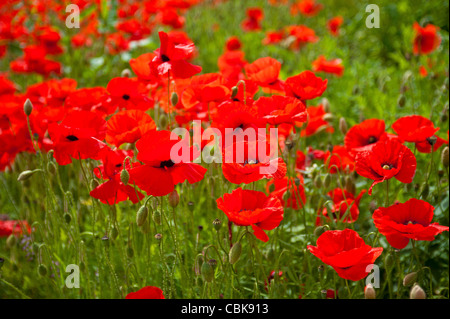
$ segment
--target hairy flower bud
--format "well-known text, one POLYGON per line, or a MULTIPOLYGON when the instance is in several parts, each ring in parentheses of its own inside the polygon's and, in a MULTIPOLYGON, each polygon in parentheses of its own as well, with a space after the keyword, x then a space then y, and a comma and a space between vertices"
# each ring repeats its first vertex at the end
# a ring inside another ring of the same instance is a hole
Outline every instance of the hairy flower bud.
POLYGON ((329 226, 327 225, 323 225, 325 226, 319 226, 315 228, 314 232, 314 236, 318 237, 320 236, 329 229, 329 226))
POLYGON ((48 162, 47 165, 47 170, 50 174, 55 175, 56 175, 57 170, 56 165, 52 162, 48 162))
POLYGON ((426 299, 426 294, 424 290, 417 284, 415 284, 412 288, 410 292, 410 299, 426 299))
POLYGON ((46 276, 47 272, 47 268, 44 264, 40 264, 38 267, 38 274, 41 276, 46 276))
POLYGON ((21 172, 19 175, 17 180, 19 181, 23 181, 28 179, 38 171, 39 170, 32 170, 34 171, 28 170, 24 170, 26 171, 21 172))
POLYGON ((157 225, 161 225, 161 212, 157 210, 156 209, 153 213, 153 220, 157 225))
POLYGON ((242 249, 242 244, 239 242, 238 242, 234 244, 230 250, 229 255, 229 260, 230 264, 235 264, 239 259, 241 255, 242 249))
POLYGON ((449 167, 449 148, 447 145, 443 150, 441 156, 441 160, 443 164, 444 167, 447 168, 449 167))
POLYGON ((125 185, 127 185, 130 178, 130 176, 127 170, 125 169, 124 168, 121 172, 120 176, 121 182, 125 185))
POLYGON ((210 262, 208 261, 206 262, 204 262, 201 267, 201 274, 203 278, 206 282, 211 282, 214 278, 214 269, 210 262))
POLYGON ((25 116, 30 116, 30 113, 31 115, 33 109, 33 105, 31 101, 27 98, 27 99, 24 104, 23 109, 24 107, 24 113, 27 115, 25 116))
POLYGON ((402 94, 401 94, 398 99, 397 101, 397 105, 402 108, 402 106, 403 108, 406 102, 406 99, 404 95, 402 94))
POLYGON ((417 278, 417 272, 411 272, 404 277, 403 282, 403 286, 410 286, 416 282, 417 278))
POLYGON ((171 97, 171 102, 172 106, 176 106, 178 104, 179 98, 177 93, 176 92, 172 92, 171 97))
POLYGON ((238 92, 238 88, 237 86, 233 86, 231 90, 231 97, 232 99, 235 98, 238 92))
POLYGON ((339 121, 339 128, 341 132, 345 135, 346 134, 348 130, 348 126, 346 121, 344 117, 341 117, 339 121))
POLYGON ((147 219, 148 213, 148 208, 144 205, 145 206, 141 206, 138 211, 136 217, 136 222, 139 227, 143 225, 147 219))
POLYGON ((376 299, 376 294, 375 290, 371 284, 368 284, 364 289, 364 293, 365 299, 376 299))
POLYGON ((170 206, 174 208, 178 206, 180 199, 178 192, 174 189, 168 196, 168 201, 170 206))

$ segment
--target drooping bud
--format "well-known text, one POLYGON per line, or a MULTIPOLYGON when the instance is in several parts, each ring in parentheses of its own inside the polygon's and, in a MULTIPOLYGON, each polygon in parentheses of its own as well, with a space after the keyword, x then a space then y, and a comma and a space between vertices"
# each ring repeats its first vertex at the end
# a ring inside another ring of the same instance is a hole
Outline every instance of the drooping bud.
POLYGON ((328 188, 331 182, 331 175, 328 173, 325 177, 323 182, 323 186, 326 188, 328 188))
POLYGON ((6 241, 6 246, 9 250, 10 249, 15 246, 15 245, 17 241, 16 236, 12 234, 10 235, 9 235, 6 241))
POLYGON ((426 294, 424 290, 417 284, 415 284, 412 288, 410 292, 410 299, 426 299, 426 294))
POLYGON ((127 170, 125 169, 124 168, 121 172, 120 178, 122 183, 125 185, 127 185, 130 178, 130 176, 127 170))
POLYGON ((157 225, 161 225, 161 212, 157 210, 156 209, 153 213, 153 220, 157 225))
POLYGON ((70 223, 72 219, 71 215, 67 213, 64 214, 64 219, 67 224, 71 224, 70 223))
POLYGON ((23 181, 28 179, 38 171, 40 170, 32 170, 34 171, 28 170, 24 170, 26 171, 21 172, 19 175, 17 180, 19 181, 23 181))
POLYGON ((321 103, 325 112, 325 113, 329 113, 330 111, 330 104, 328 99, 326 98, 322 98, 321 103))
POLYGON ((178 206, 180 199, 178 192, 174 189, 168 196, 168 201, 170 206, 174 208, 178 206))
POLYGON ((230 264, 235 264, 239 259, 241 255, 242 249, 242 245, 238 240, 238 242, 234 244, 230 250, 229 255, 229 260, 230 264))
POLYGON ((352 194, 355 194, 356 192, 356 187, 354 182, 351 176, 347 176, 345 186, 345 190, 352 194))
POLYGON ((211 282, 214 278, 214 269, 210 263, 209 261, 205 262, 204 262, 201 267, 201 274, 203 278, 206 282, 211 282))
POLYGON ((27 99, 24 104, 23 109, 24 107, 24 113, 27 115, 25 116, 30 116, 30 113, 31 115, 33 109, 33 105, 31 101, 27 98, 27 99))
POLYGON ((403 107, 405 106, 406 100, 405 95, 401 94, 398 99, 397 101, 397 105, 402 108, 403 107))
POLYGON ((50 174, 55 175, 56 175, 57 170, 56 165, 52 162, 48 162, 47 165, 47 170, 50 174))
POLYGON ((404 277, 403 282, 403 286, 410 286, 412 285, 416 282, 418 274, 416 273, 418 272, 411 272, 404 277))
POLYGON ((215 231, 219 231, 222 225, 222 221, 220 219, 216 218, 212 223, 213 223, 213 227, 217 230, 215 231))
POLYGON ((148 208, 144 205, 145 206, 141 206, 138 211, 136 217, 136 222, 138 227, 142 226, 145 222, 147 220, 148 212, 148 208))
POLYGON ((368 284, 364 289, 364 293, 365 299, 376 299, 376 294, 375 290, 371 284, 368 284))
POLYGON ((314 186, 317 188, 321 188, 323 184, 322 185, 322 181, 319 175, 314 179, 314 186))
POLYGON ((38 274, 43 277, 44 276, 46 276, 47 272, 47 268, 44 264, 40 264, 38 267, 38 274))
POLYGON ((341 117, 339 121, 339 128, 341 132, 345 135, 346 134, 348 130, 348 126, 346 121, 344 117, 341 117))
POLYGON ((178 104, 179 98, 177 93, 176 92, 172 92, 171 97, 171 102, 172 106, 176 106, 178 104))
POLYGON ((447 145, 443 150, 441 156, 441 160, 444 167, 447 168, 449 167, 449 148, 447 145))
POLYGON ((237 86, 233 86, 231 90, 231 97, 232 99, 235 98, 238 92, 238 88, 237 86))

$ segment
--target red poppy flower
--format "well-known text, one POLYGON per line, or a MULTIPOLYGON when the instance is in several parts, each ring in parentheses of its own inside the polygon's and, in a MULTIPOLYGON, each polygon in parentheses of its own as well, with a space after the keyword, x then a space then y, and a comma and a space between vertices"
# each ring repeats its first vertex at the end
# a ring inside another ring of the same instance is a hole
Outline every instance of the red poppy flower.
POLYGON ((236 83, 240 80, 244 79, 243 69, 247 62, 244 57, 245 56, 244 52, 237 50, 233 51, 226 51, 223 55, 218 58, 218 67, 220 72, 223 76, 226 79, 236 83))
POLYGON ((7 237, 11 235, 14 235, 18 236, 23 234, 23 230, 25 230, 29 233, 31 232, 31 228, 27 222, 28 221, 14 220, 0 220, 0 237, 7 237))
POLYGON ((370 150, 356 153, 356 164, 355 168, 357 173, 362 176, 374 180, 368 192, 370 196, 372 193, 372 189, 375 185, 393 177, 403 183, 411 183, 414 177, 416 170, 416 159, 411 150, 393 138, 377 142, 370 150))
POLYGON ((278 31, 270 31, 266 32, 266 35, 262 42, 264 45, 275 44, 280 43, 285 37, 285 32, 284 30, 280 30, 278 31))
POLYGON ((130 292, 132 293, 127 294, 126 299, 165 299, 165 298, 161 289, 157 287, 151 286, 147 286, 135 292, 130 292))
POLYGON ((105 87, 91 87, 89 88, 82 88, 75 91, 69 94, 65 101, 65 107, 72 110, 82 110, 94 112, 98 112, 102 117, 108 114, 108 115, 112 113, 116 110, 117 106, 110 103, 108 103, 108 93, 105 87))
POLYGON ((170 72, 171 76, 175 78, 188 78, 202 71, 202 68, 187 62, 187 60, 195 50, 194 44, 175 44, 168 34, 162 31, 158 32, 161 44, 159 48, 153 52, 157 54, 150 63, 150 68, 155 76, 168 74, 170 72))
POLYGON ((308 250, 326 264, 331 266, 341 278, 354 281, 358 281, 364 278, 370 273, 372 268, 370 265, 374 263, 377 258, 381 255, 383 248, 378 246, 374 248, 369 245, 365 244, 364 240, 354 230, 348 229, 342 230, 332 230, 324 232, 317 240, 317 246, 307 245, 308 250))
POLYGON ((13 94, 16 90, 15 84, 7 78, 6 74, 2 73, 0 73, 0 95, 9 94, 13 94))
POLYGON ((318 14, 319 11, 322 10, 323 6, 322 4, 319 4, 314 1, 316 0, 302 0, 292 4, 290 10, 292 15, 296 15, 299 11, 302 15, 309 17, 312 17, 318 14))
POLYGON ((157 82, 158 78, 151 71, 150 66, 150 62, 155 58, 155 54, 150 52, 151 53, 145 53, 141 55, 136 58, 130 59, 129 64, 130 62, 130 66, 140 81, 157 82))
POLYGON ((382 137, 386 136, 385 128, 385 124, 384 120, 374 119, 369 119, 362 122, 351 127, 346 134, 344 140, 344 144, 347 149, 352 153, 359 152, 359 151, 368 150, 374 146, 382 137))
POLYGON ((413 53, 417 55, 418 54, 425 55, 431 53, 438 48, 441 42, 441 38, 437 32, 439 28, 431 24, 429 24, 423 28, 416 22, 412 25, 416 33, 413 42, 413 53))
POLYGON ((304 186, 303 177, 299 174, 296 178, 292 178, 286 177, 279 179, 274 179, 269 181, 266 186, 266 192, 270 194, 270 196, 276 196, 280 201, 283 207, 287 208, 289 207, 297 210, 303 207, 306 202, 306 196, 304 186))
POLYGON ((305 105, 299 100, 292 97, 288 97, 284 96, 275 95, 270 97, 261 97, 256 101, 255 105, 258 109, 258 114, 260 118, 264 120, 268 123, 272 125, 276 125, 284 123, 294 125, 298 123, 302 123, 307 121, 308 115, 305 105))
POLYGON ((337 173, 338 171, 353 172, 355 167, 355 162, 354 157, 350 154, 345 146, 339 145, 335 145, 332 151, 327 151, 324 155, 324 163, 328 162, 328 168, 330 173, 333 174, 337 173))
POLYGON ((259 239, 266 242, 270 239, 264 230, 271 230, 279 226, 280 223, 283 219, 283 208, 277 197, 273 196, 268 197, 263 192, 248 190, 243 190, 242 187, 234 190, 231 194, 224 194, 223 198, 218 198, 216 202, 219 209, 223 211, 231 222, 238 226, 251 226, 254 231, 254 235, 259 239))
POLYGON ((310 136, 318 133, 324 130, 329 133, 334 133, 334 128, 326 121, 326 117, 328 113, 326 113, 324 108, 321 104, 317 106, 311 106, 307 107, 308 119, 307 123, 306 128, 301 130, 301 136, 304 137, 310 136))
POLYGON ((344 71, 344 66, 342 65, 342 61, 343 60, 339 59, 326 60, 324 56, 322 55, 313 62, 312 63, 312 68, 314 72, 323 72, 337 75, 338 77, 342 76, 344 71))
POLYGON ((125 110, 117 113, 110 118, 107 122, 107 126, 106 141, 118 147, 124 143, 134 143, 149 131, 152 130, 156 130, 156 124, 150 116, 144 112, 139 110, 125 110))
MULTIPOLYGON (((230 182, 235 184, 239 184, 243 183, 248 184, 264 178, 271 179, 271 178, 278 179, 283 178, 287 171, 286 165, 281 157, 275 157, 275 155, 270 148, 270 144, 265 141, 252 140, 246 141, 237 142, 225 148, 223 152, 223 159, 222 170, 225 178, 230 182), (259 148, 262 143, 266 143, 266 148, 264 153, 262 155, 259 148)), ((274 150, 278 153, 277 149, 274 150)))
POLYGON ((246 31, 254 31, 259 30, 261 29, 261 25, 260 23, 264 16, 262 9, 258 8, 248 8, 246 12, 247 17, 242 23, 242 28, 246 31))
POLYGON ((245 65, 244 69, 248 78, 253 81, 258 85, 262 87, 264 92, 271 93, 284 93, 283 82, 279 79, 279 75, 281 67, 281 63, 274 59, 270 57, 264 57, 257 60, 250 64, 245 65))
MULTIPOLYGON (((191 184, 199 181, 203 179, 206 169, 199 165, 189 162, 192 156, 188 160, 182 159, 179 161, 171 157, 172 148, 180 146, 181 151, 188 149, 192 155, 194 149, 189 147, 189 142, 180 139, 169 131, 163 130, 161 131, 151 130, 136 143, 136 147, 139 151, 137 159, 145 164, 145 165, 130 169, 130 184, 134 183, 141 189, 147 192, 148 195, 157 196, 165 196, 174 190, 175 185, 182 183, 186 180, 191 184)), ((179 151, 177 155, 184 156, 179 151)))
POLYGON ((432 121, 422 116, 418 115, 409 115, 411 116, 406 116, 399 119, 392 124, 392 129, 397 133, 399 138, 404 141, 409 142, 422 142, 434 135, 440 128, 435 128, 432 121))
POLYGON ((106 133, 106 121, 96 114, 88 111, 72 111, 60 124, 54 123, 49 125, 48 131, 52 141, 52 147, 54 150, 54 157, 59 165, 66 165, 72 162, 71 158, 80 159, 85 159, 90 158, 97 159, 99 152, 105 145, 102 141, 105 137, 106 133))
POLYGON ((228 38, 226 42, 226 50, 231 51, 240 50, 242 46, 242 45, 238 37, 237 36, 233 36, 229 38, 228 38))
MULTIPOLYGON (((90 194, 93 198, 99 199, 104 204, 112 205, 130 199, 133 203, 137 203, 139 200, 144 198, 143 194, 135 190, 135 188, 130 185, 124 185, 120 178, 120 174, 123 169, 123 163, 126 156, 132 156, 132 151, 117 150, 112 150, 106 147, 100 152, 99 158, 100 157, 103 164, 94 171, 98 177, 109 181, 101 184, 91 191, 90 194)), ((141 165, 138 163, 132 163, 133 167, 141 165)), ((130 165, 127 163, 126 169, 130 169, 130 165)))
POLYGON ((289 26, 286 28, 291 39, 292 39, 289 45, 289 48, 296 50, 300 49, 309 43, 314 43, 318 41, 319 39, 316 35, 314 30, 303 25, 296 25, 292 26, 289 26))
POLYGON ((422 153, 429 153, 437 151, 440 147, 444 145, 449 143, 449 141, 435 135, 432 136, 436 138, 434 142, 431 138, 431 137, 426 139, 425 141, 415 143, 417 150, 418 151, 422 153))
POLYGON ((333 36, 338 36, 339 34, 339 29, 340 27, 343 23, 343 17, 339 16, 338 16, 331 19, 327 22, 327 25, 328 29, 333 36))
POLYGON ((304 71, 299 74, 295 76, 287 78, 285 82, 286 95, 295 97, 303 101, 313 99, 321 96, 327 87, 327 79, 323 80, 315 75, 313 71, 304 71))
POLYGON ((395 204, 389 207, 381 207, 375 210, 373 214, 373 220, 375 225, 381 234, 385 235, 387 240, 391 246, 397 249, 403 249, 409 243, 410 239, 415 240, 433 241, 436 235, 444 231, 449 231, 449 227, 439 225, 438 223, 431 223, 434 213, 434 207, 430 204, 422 200, 412 198, 406 202, 395 204))
MULTIPOLYGON (((340 188, 337 188, 327 193, 327 195, 333 200, 333 205, 331 211, 330 211, 334 220, 339 220, 343 222, 350 223, 354 222, 358 219, 359 215, 359 203, 362 197, 366 192, 366 190, 362 190, 359 195, 355 198, 354 194, 340 188)), ((322 212, 322 214, 327 220, 331 220, 331 216, 329 216, 328 211, 325 207, 322 212)), ((316 221, 317 226, 321 224, 321 220, 320 215, 316 221)))
POLYGON ((139 86, 139 83, 134 79, 123 77, 117 77, 110 80, 107 86, 107 90, 110 95, 111 100, 108 103, 116 108, 129 110, 132 109, 137 109, 145 111, 153 107, 154 101, 148 97, 147 98, 147 93, 142 86, 139 86))
POLYGON ((325 156, 325 152, 321 150, 316 150, 309 146, 306 154, 299 150, 296 154, 296 167, 295 169, 300 172, 305 171, 306 167, 310 166, 313 160, 317 159, 318 160, 324 160, 325 156))

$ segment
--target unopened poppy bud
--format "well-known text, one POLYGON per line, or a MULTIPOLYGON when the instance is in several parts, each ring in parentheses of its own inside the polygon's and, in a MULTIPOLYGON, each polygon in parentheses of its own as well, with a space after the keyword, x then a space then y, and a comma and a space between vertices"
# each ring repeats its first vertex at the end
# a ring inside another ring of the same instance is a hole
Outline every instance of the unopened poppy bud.
POLYGON ((46 276, 47 272, 47 268, 44 264, 40 264, 38 267, 38 274, 43 277, 44 276, 46 276))
POLYGON ((328 99, 326 98, 322 98, 321 103, 325 112, 325 113, 329 113, 330 111, 330 104, 328 99))
POLYGON ((323 115, 323 117, 322 117, 324 121, 329 121, 333 120, 334 117, 333 114, 329 113, 325 113, 327 114, 323 115))
POLYGON ((158 233, 156 234, 154 235, 156 236, 154 236, 157 241, 160 241, 162 238, 162 234, 158 233))
POLYGON ((400 95, 397 101, 397 105, 400 107, 404 107, 405 103, 406 103, 406 99, 404 95, 402 95, 404 94, 400 95))
POLYGON ((415 284, 412 288, 410 292, 410 299, 426 299, 426 294, 424 290, 417 284, 415 284))
POLYGON ((144 223, 140 229, 144 234, 148 234, 149 233, 151 229, 150 227, 150 223, 149 222, 145 222, 147 223, 144 223))
POLYGON ((314 186, 317 188, 321 188, 322 186, 322 181, 319 175, 314 179, 314 186))
POLYGON ((121 77, 129 78, 131 76, 131 72, 130 70, 126 68, 127 69, 124 69, 121 73, 121 77))
POLYGON ((405 83, 409 81, 413 74, 411 70, 407 70, 404 74, 402 80, 403 83, 405 83))
POLYGON ((216 218, 212 223, 213 223, 213 227, 217 230, 215 231, 219 231, 222 225, 222 221, 220 219, 216 218))
POLYGON ((331 182, 331 175, 329 174, 327 174, 324 179, 323 182, 323 186, 326 188, 328 188, 331 182))
POLYGON ((157 210, 156 209, 153 213, 153 220, 157 225, 161 225, 161 212, 157 210))
POLYGON ((31 101, 27 98, 27 99, 24 104, 23 109, 24 107, 24 113, 27 115, 25 116, 30 116, 30 113, 31 115, 33 109, 33 105, 31 101))
POLYGON ((201 269, 201 274, 203 278, 206 282, 211 282, 214 278, 214 269, 208 260, 208 262, 203 262, 201 269))
POLYGON ((230 264, 235 264, 239 259, 241 255, 242 249, 242 245, 238 240, 238 242, 234 244, 230 250, 229 255, 229 260, 230 264))
POLYGON ((443 150, 441 156, 441 160, 444 167, 447 168, 449 167, 449 148, 447 145, 443 150))
POLYGON ((129 259, 133 258, 134 254, 134 251, 132 247, 128 246, 126 251, 128 258, 131 258, 129 259))
POLYGON ((314 236, 318 237, 320 236, 329 229, 329 226, 327 225, 323 225, 325 226, 319 226, 315 228, 314 232, 314 236))
POLYGON ((171 97, 171 102, 172 106, 176 106, 177 105, 179 100, 178 95, 176 92, 172 92, 171 97))
POLYGON ((110 233, 111 239, 115 240, 118 236, 119 232, 118 234, 118 230, 114 225, 111 229, 110 233))
POLYGON ((90 188, 93 189, 94 189, 99 186, 99 184, 98 180, 94 179, 93 178, 90 182, 90 188))
POLYGON ((67 224, 71 224, 70 223, 72 219, 71 215, 67 213, 64 214, 64 219, 67 224))
POLYGON ((390 269, 394 262, 394 256, 390 253, 385 257, 385 261, 384 259, 386 269, 390 269))
POLYGON ((237 86, 233 86, 231 90, 231 97, 232 99, 235 98, 238 92, 238 88, 237 86))
POLYGON ((130 178, 130 176, 127 170, 125 169, 124 168, 121 172, 120 178, 122 183, 125 185, 127 185, 130 178))
POLYGON ((159 126, 164 129, 167 128, 168 122, 167 116, 165 114, 161 114, 159 120, 159 126))
POLYGON ((174 208, 178 206, 180 199, 178 192, 175 190, 173 190, 168 196, 168 201, 170 206, 174 208))
POLYGON ((355 194, 356 190, 356 187, 354 182, 351 176, 347 176, 345 186, 345 190, 352 194, 355 194))
POLYGON ((371 284, 368 284, 364 289, 364 293, 365 299, 376 299, 376 294, 375 290, 371 284))
POLYGON ((14 247, 17 241, 16 236, 12 234, 10 235, 9 235, 6 241, 6 244, 7 248, 12 249, 10 248, 14 247))
POLYGON ((411 272, 404 277, 403 282, 403 286, 410 286, 414 284, 416 282, 417 278, 417 272, 411 272))
POLYGON ((136 217, 136 222, 139 227, 143 225, 147 219, 148 213, 148 208, 144 205, 145 206, 141 206, 138 211, 136 217))
POLYGON ((38 171, 39 170, 32 170, 34 171, 28 170, 24 170, 26 171, 21 172, 19 175, 17 180, 19 181, 23 181, 29 179, 32 175, 38 171))
POLYGON ((339 121, 339 128, 341 132, 345 135, 346 134, 348 130, 348 126, 346 121, 344 117, 341 117, 339 121))
POLYGON ((48 162, 47 165, 47 170, 50 174, 55 175, 57 171, 56 165, 52 162, 48 162))

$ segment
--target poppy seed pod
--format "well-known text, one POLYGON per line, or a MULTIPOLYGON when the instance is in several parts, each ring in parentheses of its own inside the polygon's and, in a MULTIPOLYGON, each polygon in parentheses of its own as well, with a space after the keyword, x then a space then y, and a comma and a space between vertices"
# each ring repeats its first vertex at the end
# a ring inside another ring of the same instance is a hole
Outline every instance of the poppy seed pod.
POLYGON ((157 225, 161 225, 161 215, 160 211, 156 210, 153 213, 153 220, 157 225))
POLYGON ((129 172, 125 169, 124 168, 121 172, 120 178, 122 183, 125 185, 127 185, 130 178, 129 172))
POLYGON ((163 114, 161 114, 159 120, 159 124, 160 128, 164 128, 163 129, 167 128, 168 122, 167 116, 163 114))
POLYGON ((178 190, 173 190, 168 196, 168 201, 170 206, 174 208, 178 206, 180 199, 179 195, 177 191, 178 190))
POLYGON ((417 284, 415 284, 412 288, 410 292, 410 299, 426 299, 426 294, 424 290, 417 284))
POLYGON ((145 206, 141 206, 138 211, 136 217, 136 221, 138 227, 142 226, 145 222, 147 218, 148 214, 148 208, 144 205, 145 206))
POLYGON ((371 284, 369 284, 365 287, 364 292, 365 299, 376 299, 376 294, 375 290, 371 284))
POLYGON ((239 259, 241 255, 242 249, 242 244, 239 242, 238 242, 234 244, 230 250, 229 255, 229 260, 230 264, 235 264, 239 259))
POLYGON ((417 272, 413 272, 406 275, 403 280, 403 286, 410 286, 416 282, 417 278, 417 272))
POLYGON ((443 150, 441 156, 441 160, 443 164, 444 167, 447 168, 449 167, 449 148, 447 145, 443 150))
POLYGON ((209 262, 204 262, 201 267, 201 274, 203 278, 206 282, 211 282, 214 278, 214 269, 210 262, 208 261, 209 262))
POLYGON ((30 116, 30 113, 31 115, 33 109, 33 105, 31 101, 28 99, 27 99, 24 104, 23 109, 24 107, 24 114, 25 112, 26 116, 30 116))
POLYGON ((345 190, 352 194, 356 193, 356 187, 354 182, 351 176, 347 176, 345 186, 345 190))
POLYGON ((346 134, 348 130, 348 126, 346 121, 344 117, 341 117, 339 121, 339 128, 341 132, 345 135, 346 134))
POLYGON ((222 225, 222 221, 220 219, 216 218, 212 223, 213 223, 213 227, 217 230, 215 231, 219 231, 222 225))
POLYGON ((177 93, 176 92, 172 92, 171 97, 171 102, 172 106, 176 106, 178 104, 179 98, 177 93))

